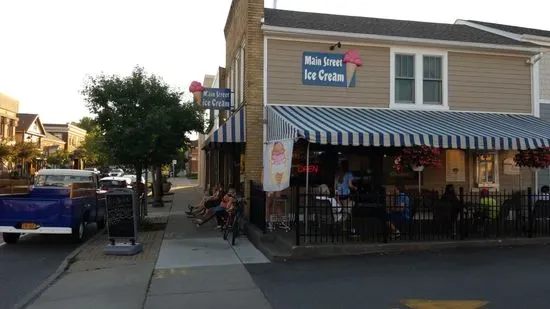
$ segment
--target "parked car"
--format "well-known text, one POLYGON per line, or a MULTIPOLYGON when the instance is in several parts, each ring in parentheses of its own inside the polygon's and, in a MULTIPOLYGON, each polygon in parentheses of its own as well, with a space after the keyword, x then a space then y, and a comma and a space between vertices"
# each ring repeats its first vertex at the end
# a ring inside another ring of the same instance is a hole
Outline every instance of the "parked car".
POLYGON ((103 191, 108 191, 114 188, 132 188, 131 183, 129 178, 121 177, 104 177, 99 180, 100 189, 103 191))
POLYGON ((105 197, 98 189, 98 176, 91 171, 68 169, 43 169, 36 174, 34 184, 27 193, 0 196, 0 233, 3 233, 3 239, 7 244, 16 244, 21 234, 70 234, 75 242, 81 242, 85 237, 86 224, 96 223, 98 228, 102 229, 105 224, 105 197))
MULTIPOLYGON (((131 183, 135 183, 137 181, 137 177, 136 175, 126 174, 121 177, 126 178, 127 178, 131 180, 130 184, 131 183)), ((142 175, 141 179, 141 183, 145 184, 145 179, 142 175)))
POLYGON ((109 172, 109 176, 116 177, 120 177, 124 175, 124 171, 121 169, 114 169, 109 172))
POLYGON ((100 171, 96 168, 86 168, 83 170, 91 171, 95 173, 97 175, 101 174, 100 173, 100 171))

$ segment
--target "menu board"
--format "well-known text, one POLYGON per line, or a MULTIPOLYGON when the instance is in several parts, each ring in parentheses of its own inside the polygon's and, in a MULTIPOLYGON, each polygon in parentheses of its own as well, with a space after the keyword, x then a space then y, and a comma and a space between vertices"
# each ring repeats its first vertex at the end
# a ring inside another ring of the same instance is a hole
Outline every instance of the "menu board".
POLYGON ((111 191, 106 194, 107 229, 109 239, 119 238, 132 239, 137 239, 137 219, 136 215, 133 190, 122 189, 120 190, 115 190, 111 191))

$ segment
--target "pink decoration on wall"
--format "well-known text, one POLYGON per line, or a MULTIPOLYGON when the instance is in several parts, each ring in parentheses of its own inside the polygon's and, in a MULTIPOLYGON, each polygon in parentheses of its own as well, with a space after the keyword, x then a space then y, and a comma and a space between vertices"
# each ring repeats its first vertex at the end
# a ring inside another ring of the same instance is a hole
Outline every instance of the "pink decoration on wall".
POLYGON ((363 66, 363 64, 362 60, 357 51, 353 50, 349 50, 351 51, 347 51, 344 55, 343 62, 347 64, 347 63, 351 63, 354 64, 358 67, 363 66))
POLYGON ((196 81, 193 81, 189 87, 189 90, 191 93, 200 92, 204 91, 205 89, 200 82, 196 81))
POLYGON ((351 84, 356 72, 357 67, 363 66, 363 63, 361 58, 357 52, 358 51, 351 50, 349 51, 348 51, 344 54, 343 61, 346 65, 346 79, 347 87, 350 87, 351 84))

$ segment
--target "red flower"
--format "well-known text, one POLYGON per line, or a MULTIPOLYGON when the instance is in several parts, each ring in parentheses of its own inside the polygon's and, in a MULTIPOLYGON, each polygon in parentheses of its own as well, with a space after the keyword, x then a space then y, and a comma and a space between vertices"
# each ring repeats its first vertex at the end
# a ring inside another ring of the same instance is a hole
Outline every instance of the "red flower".
POLYGON ((413 168, 411 167, 422 166, 426 167, 435 166, 441 166, 441 160, 440 158, 441 154, 441 150, 438 148, 437 148, 424 145, 420 146, 416 146, 404 148, 400 151, 400 153, 394 162, 395 164, 394 166, 398 171, 403 169, 406 167, 413 168))
POLYGON ((550 147, 545 147, 543 148, 529 149, 520 151, 516 154, 514 159, 517 165, 521 167, 538 168, 546 168, 550 166, 550 147))

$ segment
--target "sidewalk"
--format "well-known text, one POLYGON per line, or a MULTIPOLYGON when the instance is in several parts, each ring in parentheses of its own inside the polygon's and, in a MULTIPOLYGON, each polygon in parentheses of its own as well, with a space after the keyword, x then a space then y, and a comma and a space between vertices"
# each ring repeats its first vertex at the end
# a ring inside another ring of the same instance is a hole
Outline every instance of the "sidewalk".
POLYGON ((66 273, 35 300, 27 309, 98 309, 122 308, 126 309, 217 308, 244 308, 267 309, 271 307, 246 270, 243 264, 269 262, 248 240, 245 236, 241 236, 236 246, 232 248, 228 242, 223 240, 220 232, 213 229, 213 225, 206 225, 198 229, 184 215, 188 204, 197 202, 202 195, 202 191, 195 187, 174 190, 174 201, 163 208, 150 208, 149 213, 157 222, 169 220, 165 231, 141 232, 139 241, 144 244, 144 253, 131 257, 107 256, 103 254, 103 246, 107 243, 105 234, 85 244, 83 250, 72 262, 66 273))

